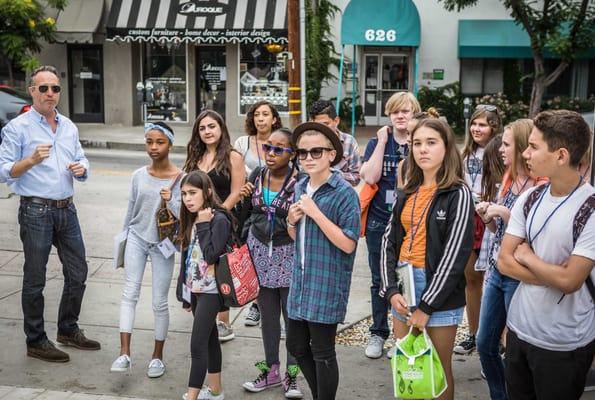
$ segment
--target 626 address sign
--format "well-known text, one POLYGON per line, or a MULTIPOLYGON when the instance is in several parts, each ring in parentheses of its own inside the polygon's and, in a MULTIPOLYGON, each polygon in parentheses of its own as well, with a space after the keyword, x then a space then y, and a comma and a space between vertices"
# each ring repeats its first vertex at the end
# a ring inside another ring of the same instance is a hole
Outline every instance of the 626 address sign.
POLYGON ((369 29, 365 31, 365 37, 366 41, 374 42, 372 41, 381 42, 387 41, 392 42, 396 41, 396 30, 373 29, 369 29))

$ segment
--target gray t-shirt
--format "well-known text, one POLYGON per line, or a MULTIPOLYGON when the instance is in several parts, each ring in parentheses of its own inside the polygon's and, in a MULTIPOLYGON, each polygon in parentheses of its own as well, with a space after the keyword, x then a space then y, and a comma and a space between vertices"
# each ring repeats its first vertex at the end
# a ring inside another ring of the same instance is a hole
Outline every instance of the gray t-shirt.
MULTIPOLYGON (((134 232, 134 234, 149 243, 155 244, 159 242, 156 221, 156 214, 161 205, 161 201, 160 190, 164 187, 170 187, 174 180, 169 179, 163 179, 157 178, 149 174, 146 166, 140 168, 133 173, 129 202, 124 224, 124 229, 134 232)), ((172 197, 167 203, 168 207, 178 218, 181 204, 181 200, 179 180, 172 190, 172 197)))
MULTIPOLYGON (((561 301, 563 293, 559 290, 551 287, 533 285, 521 282, 511 300, 507 322, 508 327, 514 331, 520 339, 538 347, 553 351, 572 351, 588 344, 595 339, 595 306, 586 284, 574 293, 565 295, 561 301)), ((537 256, 545 262, 561 266, 571 255, 581 256, 595 261, 595 212, 591 215, 575 245, 573 247, 573 224, 569 222, 574 220, 574 216, 584 202, 595 190, 590 184, 583 184, 553 215, 543 230, 535 239, 532 246, 537 256)), ((535 189, 528 190, 519 197, 512 210, 506 233, 525 239, 531 225, 530 237, 534 238, 537 233, 553 210, 568 197, 553 197, 548 188, 539 206, 535 204, 525 219, 523 208, 528 195, 535 189)), ((591 268, 591 277, 595 282, 595 270, 591 268)))

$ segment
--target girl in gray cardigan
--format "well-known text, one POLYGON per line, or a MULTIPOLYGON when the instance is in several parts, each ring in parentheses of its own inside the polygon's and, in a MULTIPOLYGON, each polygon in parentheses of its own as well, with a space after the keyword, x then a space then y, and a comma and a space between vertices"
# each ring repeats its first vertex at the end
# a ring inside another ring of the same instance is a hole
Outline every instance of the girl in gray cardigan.
POLYGON ((158 122, 145 125, 146 150, 152 161, 150 165, 140 168, 133 173, 128 209, 123 229, 128 230, 124 261, 125 265, 125 282, 120 311, 120 339, 121 345, 120 354, 111 367, 111 372, 126 372, 131 368, 130 344, 135 315, 135 309, 139 296, 148 256, 151 260, 152 270, 152 303, 155 321, 155 340, 152 358, 148 366, 147 375, 153 379, 164 375, 163 350, 169 323, 168 296, 174 265, 174 254, 163 253, 158 247, 159 241, 156 219, 156 214, 164 199, 169 209, 178 217, 181 202, 179 182, 182 171, 169 160, 169 154, 174 138, 173 130, 164 123, 158 122))

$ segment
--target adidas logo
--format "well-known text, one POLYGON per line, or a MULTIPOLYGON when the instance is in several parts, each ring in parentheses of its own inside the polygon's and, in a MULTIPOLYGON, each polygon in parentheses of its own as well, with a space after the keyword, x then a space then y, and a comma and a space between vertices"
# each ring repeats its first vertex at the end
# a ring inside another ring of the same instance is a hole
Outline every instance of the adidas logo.
POLYGON ((436 219, 439 220, 446 220, 446 211, 442 210, 438 210, 436 214, 437 214, 436 219))

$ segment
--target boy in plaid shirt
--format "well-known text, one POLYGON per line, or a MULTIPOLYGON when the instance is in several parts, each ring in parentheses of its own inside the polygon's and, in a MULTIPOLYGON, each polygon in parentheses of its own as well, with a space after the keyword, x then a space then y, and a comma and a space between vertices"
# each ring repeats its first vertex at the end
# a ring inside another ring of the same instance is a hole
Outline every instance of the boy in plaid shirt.
POLYGON ((335 349, 335 338, 338 323, 343 322, 345 316, 357 243, 360 230, 360 215, 359 200, 355 191, 337 170, 330 169, 342 159, 342 145, 336 134, 328 127, 319 123, 310 122, 299 125, 295 130, 293 136, 301 166, 307 175, 300 179, 295 188, 294 204, 290 207, 287 219, 288 233, 296 242, 295 259, 287 307, 288 315, 287 347, 295 357, 311 389, 314 399, 335 399, 339 378, 335 349))

